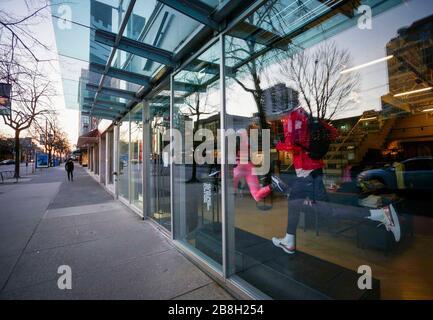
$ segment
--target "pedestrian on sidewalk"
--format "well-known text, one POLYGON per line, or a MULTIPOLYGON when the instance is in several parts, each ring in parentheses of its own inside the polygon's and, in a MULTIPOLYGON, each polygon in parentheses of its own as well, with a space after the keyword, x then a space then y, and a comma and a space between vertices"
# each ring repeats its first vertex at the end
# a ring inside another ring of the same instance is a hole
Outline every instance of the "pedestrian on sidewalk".
POLYGON ((73 178, 74 164, 71 157, 66 161, 65 165, 65 169, 67 172, 68 179, 69 181, 73 181, 73 178))

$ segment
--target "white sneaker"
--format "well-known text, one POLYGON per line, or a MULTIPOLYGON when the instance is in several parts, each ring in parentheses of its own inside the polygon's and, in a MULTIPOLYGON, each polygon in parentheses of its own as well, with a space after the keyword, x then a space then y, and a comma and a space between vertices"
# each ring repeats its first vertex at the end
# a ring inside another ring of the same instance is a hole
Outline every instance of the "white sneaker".
POLYGON ((273 237, 272 240, 273 244, 278 247, 282 249, 287 253, 290 254, 294 254, 296 250, 295 246, 289 244, 284 241, 284 237, 283 239, 278 239, 280 238, 273 237))
POLYGON ((276 190, 281 193, 287 193, 287 185, 278 177, 273 175, 272 174, 271 179, 272 188, 276 190))
POLYGON ((398 215, 395 208, 391 205, 385 207, 377 210, 371 210, 371 215, 369 219, 383 223, 385 226, 387 231, 391 231, 393 234, 396 242, 400 242, 399 241, 401 237, 401 232, 398 215))

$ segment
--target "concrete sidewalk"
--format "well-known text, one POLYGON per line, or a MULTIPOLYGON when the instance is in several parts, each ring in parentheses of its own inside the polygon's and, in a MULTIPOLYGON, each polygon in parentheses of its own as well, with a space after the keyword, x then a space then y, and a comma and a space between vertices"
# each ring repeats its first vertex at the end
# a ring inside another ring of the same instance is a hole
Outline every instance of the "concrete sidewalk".
POLYGON ((63 167, 45 169, 33 176, 31 180, 16 184, 0 185, 0 299, 233 299, 230 295, 176 250, 167 238, 161 235, 150 222, 142 220, 119 202, 113 200, 111 196, 80 167, 75 168, 75 182, 67 182, 63 167), (69 265, 72 271, 72 290, 58 290, 57 281, 60 276, 57 272, 60 265, 69 265))

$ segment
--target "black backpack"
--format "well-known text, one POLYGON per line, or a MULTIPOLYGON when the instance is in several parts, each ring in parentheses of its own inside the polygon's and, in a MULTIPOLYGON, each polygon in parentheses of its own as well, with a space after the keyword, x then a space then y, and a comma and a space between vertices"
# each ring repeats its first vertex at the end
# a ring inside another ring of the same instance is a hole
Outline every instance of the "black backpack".
POLYGON ((313 160, 322 160, 329 150, 330 145, 331 141, 327 127, 323 123, 323 122, 316 118, 309 116, 309 123, 308 121, 309 129, 309 149, 299 143, 295 143, 309 153, 309 157, 313 160))

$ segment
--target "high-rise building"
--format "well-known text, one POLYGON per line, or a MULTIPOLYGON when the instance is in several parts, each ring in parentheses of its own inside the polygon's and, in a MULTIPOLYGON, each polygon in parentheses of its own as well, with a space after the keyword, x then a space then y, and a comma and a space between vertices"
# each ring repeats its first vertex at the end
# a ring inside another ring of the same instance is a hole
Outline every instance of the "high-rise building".
POLYGON ((386 48, 387 56, 392 57, 388 61, 389 95, 385 97, 385 107, 396 107, 408 112, 419 112, 425 109, 432 107, 433 100, 433 61, 433 14, 427 17, 417 21, 407 27, 399 28, 398 35, 387 43, 386 48))
POLYGON ((294 108, 299 105, 299 95, 297 91, 293 89, 288 87, 284 83, 279 83, 263 91, 263 104, 266 116, 268 120, 272 120, 276 117, 289 112, 294 108))

